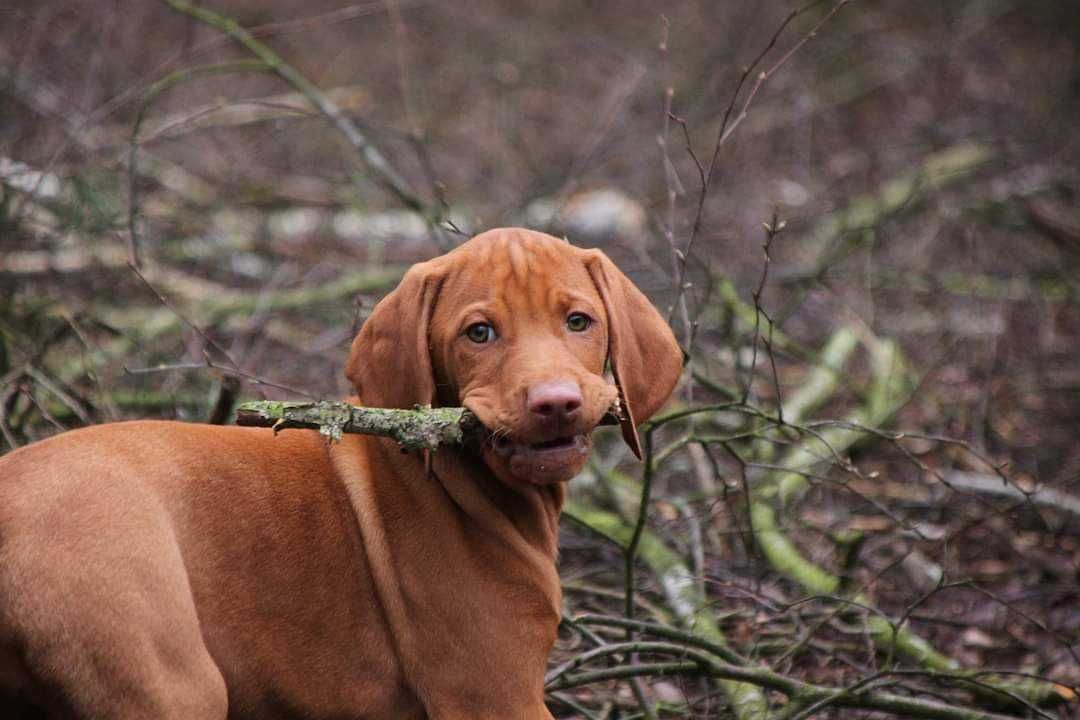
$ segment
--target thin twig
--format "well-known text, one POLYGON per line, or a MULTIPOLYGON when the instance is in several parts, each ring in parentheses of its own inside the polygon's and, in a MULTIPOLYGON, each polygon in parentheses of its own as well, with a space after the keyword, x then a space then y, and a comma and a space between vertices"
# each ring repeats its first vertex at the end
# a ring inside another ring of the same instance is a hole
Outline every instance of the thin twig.
MULTIPOLYGON (((652 482, 654 472, 653 453, 653 436, 651 430, 643 432, 643 459, 644 463, 643 478, 638 513, 631 538, 625 550, 624 585, 625 598, 624 603, 624 615, 629 619, 633 619, 635 583, 634 576, 636 557, 645 526, 649 508, 652 482)), ((632 629, 627 627, 627 639, 632 638, 632 629)))
POLYGON ((424 201, 418 197, 407 180, 397 172, 381 152, 331 98, 233 19, 183 0, 164 0, 173 10, 197 19, 215 28, 231 37, 263 62, 296 90, 307 97, 323 116, 339 131, 379 184, 399 200, 404 206, 420 215, 435 234, 443 231, 432 217, 424 201))
POLYGON ((771 264, 771 250, 773 242, 786 226, 786 222, 779 218, 779 209, 774 207, 771 220, 763 224, 766 234, 766 239, 763 245, 763 265, 757 288, 752 293, 755 312, 755 323, 752 344, 752 357, 746 384, 743 391, 742 402, 747 403, 750 395, 757 362, 758 343, 760 336, 760 318, 765 316, 769 329, 769 336, 765 342, 772 369, 772 376, 776 395, 777 415, 779 424, 784 425, 783 407, 778 377, 772 345, 772 331, 774 324, 762 305, 762 298, 771 264))
POLYGON ((128 375, 141 375, 192 370, 204 371, 208 370, 242 379, 253 385, 267 387, 299 395, 314 401, 321 400, 318 396, 297 388, 266 380, 234 366, 228 367, 217 364, 209 356, 204 356, 204 362, 188 363, 165 364, 149 367, 132 368, 124 366, 123 371, 128 375))
MULTIPOLYGON (((737 117, 729 126, 729 121, 742 89, 751 74, 775 46, 783 32, 794 19, 824 1, 815 0, 809 4, 791 11, 778 27, 765 47, 740 76, 722 119, 708 167, 702 174, 702 183, 698 195, 697 207, 689 236, 682 250, 683 259, 688 257, 699 234, 703 219, 705 205, 718 164, 720 152, 734 131, 748 115, 750 106, 765 82, 783 67, 799 49, 803 47, 842 7, 852 0, 839 0, 822 19, 775 63, 767 70, 759 74, 737 117)), ((686 281, 686 265, 684 259, 676 287, 677 292, 682 294, 686 281)))
POLYGON ((191 80, 223 74, 238 72, 265 72, 269 67, 263 62, 255 60, 242 61, 207 65, 173 72, 155 82, 145 91, 138 105, 128 143, 128 235, 129 263, 136 272, 140 265, 140 245, 138 229, 138 214, 139 210, 137 161, 139 144, 139 135, 148 109, 163 93, 181 83, 191 80))

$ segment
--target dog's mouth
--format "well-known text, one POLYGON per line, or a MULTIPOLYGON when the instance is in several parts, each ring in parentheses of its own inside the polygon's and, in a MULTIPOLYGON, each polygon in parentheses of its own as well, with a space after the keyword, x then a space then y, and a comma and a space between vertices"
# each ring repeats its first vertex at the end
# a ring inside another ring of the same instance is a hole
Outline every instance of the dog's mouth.
POLYGON ((619 422, 620 410, 617 399, 599 419, 578 418, 576 422, 561 424, 550 424, 545 428, 522 428, 515 433, 507 423, 498 422, 496 415, 483 405, 473 407, 466 398, 464 405, 481 421, 476 428, 473 447, 481 452, 489 466, 500 476, 517 481, 543 485, 571 480, 584 466, 592 449, 592 433, 598 425, 615 424, 619 422))
MULTIPOLYGON (((506 433, 484 427, 490 447, 498 454, 505 457, 522 452, 541 453, 580 449, 584 447, 587 451, 591 443, 591 434, 595 427, 590 427, 583 432, 561 435, 535 442, 527 442, 516 438, 506 433)), ((614 402, 597 423, 597 426, 610 425, 618 425, 622 416, 619 401, 617 397, 614 402)))
POLYGON ((501 435, 494 435, 491 440, 491 445, 500 455, 507 456, 521 451, 536 452, 557 452, 562 450, 575 449, 581 445, 587 436, 583 434, 562 436, 534 443, 524 443, 518 442, 507 436, 501 435))
POLYGON ((580 471, 587 459, 591 448, 591 435, 583 433, 555 437, 535 442, 527 442, 504 435, 492 435, 487 444, 497 461, 507 467, 515 478, 535 484, 546 484, 568 481, 580 471))

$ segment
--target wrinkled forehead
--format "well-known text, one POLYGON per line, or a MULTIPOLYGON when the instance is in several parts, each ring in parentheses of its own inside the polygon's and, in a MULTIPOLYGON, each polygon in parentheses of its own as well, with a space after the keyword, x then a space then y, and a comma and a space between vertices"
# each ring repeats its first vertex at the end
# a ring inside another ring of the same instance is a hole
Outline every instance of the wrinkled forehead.
POLYGON ((602 301, 584 262, 582 253, 564 241, 541 235, 507 233, 488 241, 482 236, 463 246, 445 258, 452 263, 440 295, 440 309, 482 303, 513 313, 533 313, 558 309, 583 301, 595 312, 601 312, 602 301))

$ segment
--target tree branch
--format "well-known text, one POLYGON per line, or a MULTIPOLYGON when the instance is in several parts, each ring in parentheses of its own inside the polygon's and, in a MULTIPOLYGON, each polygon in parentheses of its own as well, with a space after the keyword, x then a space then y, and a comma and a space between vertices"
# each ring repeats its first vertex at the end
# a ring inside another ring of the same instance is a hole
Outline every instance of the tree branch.
POLYGON ((483 428, 474 415, 464 408, 433 408, 424 406, 411 410, 361 407, 342 402, 323 401, 308 402, 253 401, 240 404, 237 410, 237 424, 242 426, 271 427, 276 432, 283 429, 314 429, 335 441, 340 440, 343 433, 356 433, 392 438, 406 451, 437 450, 439 446, 461 444, 467 434, 478 431, 483 428))

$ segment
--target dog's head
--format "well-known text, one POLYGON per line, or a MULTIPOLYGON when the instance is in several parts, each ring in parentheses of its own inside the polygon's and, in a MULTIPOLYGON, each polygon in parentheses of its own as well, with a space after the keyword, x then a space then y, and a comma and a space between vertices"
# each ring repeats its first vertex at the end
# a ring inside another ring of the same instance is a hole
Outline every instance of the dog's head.
POLYGON ((503 481, 544 483, 570 480, 584 466, 591 446, 591 433, 609 411, 617 410, 625 440, 640 458, 636 424, 652 416, 668 398, 682 371, 682 354, 667 324, 641 292, 599 250, 582 250, 547 234, 519 229, 499 229, 480 234, 448 254, 411 268, 397 288, 378 303, 354 342, 345 372, 366 406, 407 408, 420 404, 468 407, 491 433, 480 449, 486 463, 503 481), (605 363, 609 363, 617 385, 604 379, 605 363))

